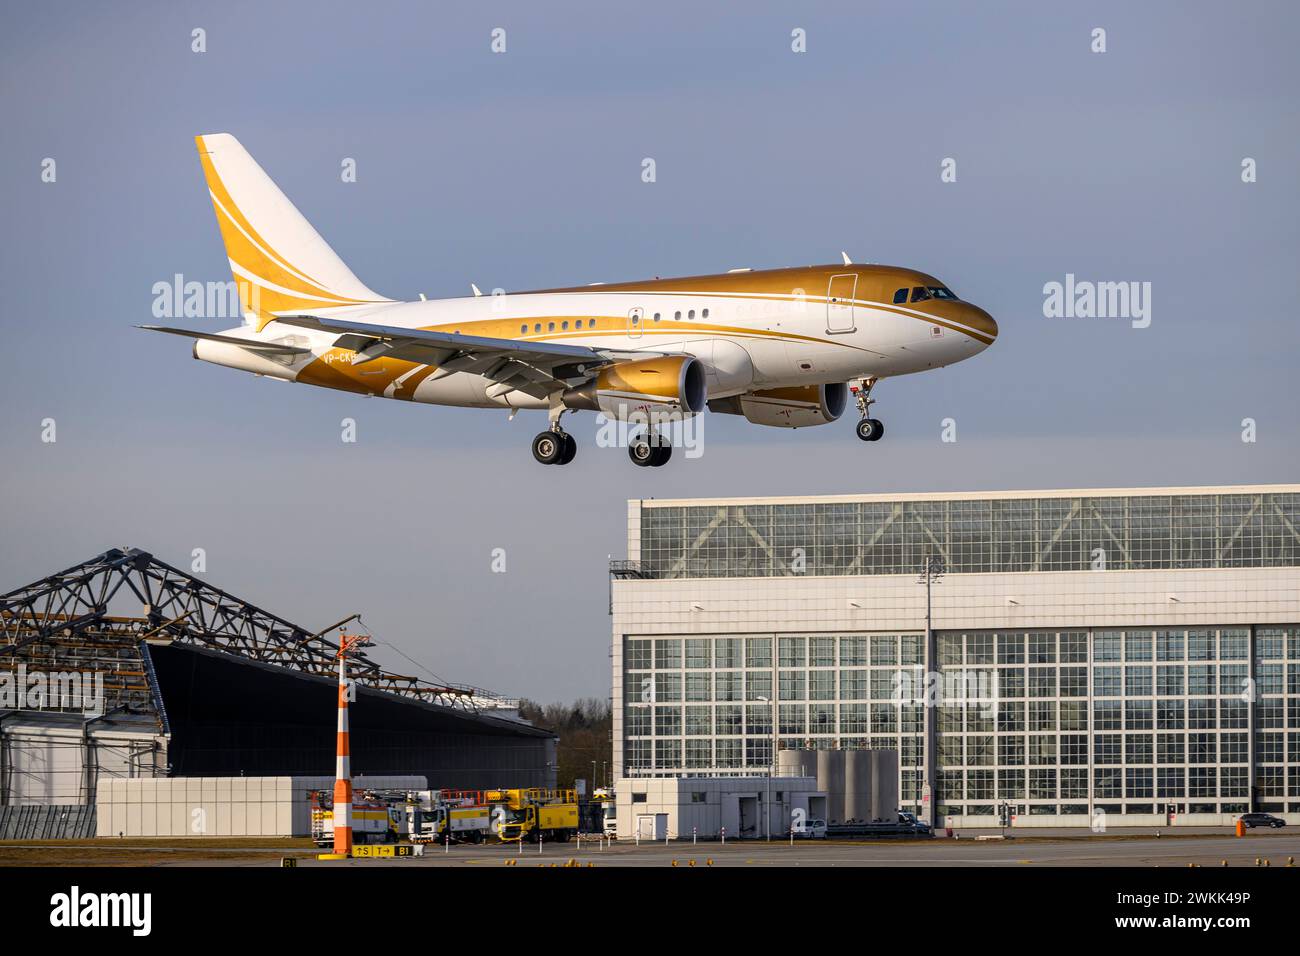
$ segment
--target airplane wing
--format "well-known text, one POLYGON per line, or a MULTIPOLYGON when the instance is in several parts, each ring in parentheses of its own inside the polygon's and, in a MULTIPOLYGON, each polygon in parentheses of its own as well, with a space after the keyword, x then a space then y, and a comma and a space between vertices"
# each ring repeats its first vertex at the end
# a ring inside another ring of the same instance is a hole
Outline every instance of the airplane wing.
POLYGON ((656 353, 622 351, 553 343, 494 338, 389 326, 300 314, 276 316, 275 321, 286 325, 342 334, 335 347, 354 350, 353 366, 385 357, 435 366, 448 372, 468 372, 485 376, 502 386, 519 390, 538 398, 545 398, 552 392, 569 384, 569 379, 585 379, 594 369, 626 357, 642 358, 656 353))

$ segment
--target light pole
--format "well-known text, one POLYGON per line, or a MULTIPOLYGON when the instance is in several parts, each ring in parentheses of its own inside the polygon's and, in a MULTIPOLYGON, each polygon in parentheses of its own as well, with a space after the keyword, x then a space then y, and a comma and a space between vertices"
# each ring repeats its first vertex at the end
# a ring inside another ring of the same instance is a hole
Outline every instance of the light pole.
POLYGON ((774 684, 773 698, 758 695, 757 700, 766 703, 772 703, 772 745, 771 762, 768 769, 765 807, 764 811, 766 839, 770 842, 771 837, 770 828, 771 800, 771 781, 776 772, 777 750, 779 745, 778 736, 779 729, 778 724, 777 701, 774 684))
POLYGON ((918 731, 921 735, 917 747, 918 774, 914 790, 917 819, 921 819, 922 788, 930 782, 930 751, 934 736, 934 725, 933 704, 927 692, 931 673, 937 672, 933 653, 934 643, 932 623, 932 585, 939 583, 947 570, 942 556, 926 552, 917 582, 925 584, 926 591, 926 608, 925 641, 922 657, 921 695, 923 715, 918 731))

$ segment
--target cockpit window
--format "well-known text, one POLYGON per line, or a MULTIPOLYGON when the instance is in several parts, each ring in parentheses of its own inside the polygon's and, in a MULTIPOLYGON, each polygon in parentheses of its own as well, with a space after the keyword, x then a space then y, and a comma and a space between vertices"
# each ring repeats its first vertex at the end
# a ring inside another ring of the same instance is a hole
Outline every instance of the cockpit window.
POLYGON ((956 300, 957 298, 948 288, 941 286, 932 286, 930 287, 915 287, 911 289, 911 302, 917 302, 929 299, 950 300, 956 300))
POLYGON ((909 291, 907 288, 901 288, 894 293, 893 300, 893 304, 901 304, 907 302, 909 291))

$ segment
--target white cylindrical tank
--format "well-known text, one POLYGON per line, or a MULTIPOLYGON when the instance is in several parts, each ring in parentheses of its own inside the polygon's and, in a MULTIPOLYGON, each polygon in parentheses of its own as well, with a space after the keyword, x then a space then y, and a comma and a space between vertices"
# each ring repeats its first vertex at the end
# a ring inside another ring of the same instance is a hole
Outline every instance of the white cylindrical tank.
POLYGON ((777 769, 778 775, 783 777, 794 776, 815 776, 817 767, 816 756, 816 751, 808 750, 780 750, 777 754, 777 769))
POLYGON ((847 819, 845 813, 845 752, 840 750, 820 750, 816 752, 817 758, 817 779, 818 789, 826 793, 827 799, 827 823, 842 823, 847 819))
POLYGON ((870 750, 870 769, 871 784, 870 819, 895 820, 900 806, 899 773, 899 753, 895 750, 870 750))
POLYGON ((845 822, 869 822, 874 818, 873 809, 873 797, 875 790, 873 775, 873 755, 879 752, 866 750, 850 750, 845 752, 845 822))

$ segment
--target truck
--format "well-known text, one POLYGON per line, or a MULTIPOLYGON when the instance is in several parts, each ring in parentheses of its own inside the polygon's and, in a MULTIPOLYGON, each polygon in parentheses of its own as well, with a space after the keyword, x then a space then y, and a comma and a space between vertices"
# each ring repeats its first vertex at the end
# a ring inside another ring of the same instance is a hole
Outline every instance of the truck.
MULTIPOLYGON (((406 833, 406 816, 390 799, 378 793, 365 792, 354 794, 352 808, 352 831, 354 844, 377 843, 393 843, 406 833)), ((329 790, 314 790, 309 792, 312 840, 319 847, 332 847, 334 839, 333 793, 329 790)))
POLYGON ((540 841, 565 842, 578 833, 579 815, 575 790, 554 790, 538 788, 485 791, 484 798, 493 808, 493 816, 499 838, 504 842, 540 841))
POLYGON ((492 807, 486 801, 482 791, 447 790, 409 791, 403 804, 409 838, 412 843, 483 842, 492 832, 492 807))
POLYGON ((611 840, 617 838, 616 795, 613 788, 600 787, 593 792, 593 798, 602 808, 602 833, 611 840))

